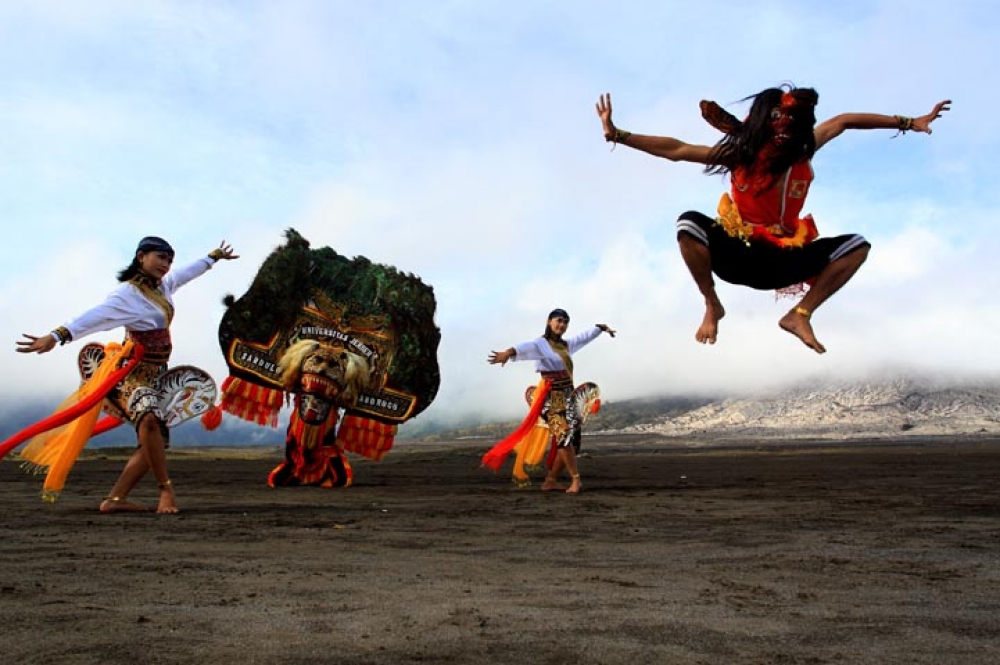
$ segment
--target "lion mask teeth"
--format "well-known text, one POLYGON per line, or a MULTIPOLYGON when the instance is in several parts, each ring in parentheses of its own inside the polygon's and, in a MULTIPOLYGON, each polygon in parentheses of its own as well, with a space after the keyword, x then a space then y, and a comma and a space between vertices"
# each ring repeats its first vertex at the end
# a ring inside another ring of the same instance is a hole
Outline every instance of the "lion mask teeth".
POLYGON ((341 391, 341 386, 324 376, 315 374, 303 374, 300 379, 301 392, 315 395, 332 399, 336 397, 341 391))

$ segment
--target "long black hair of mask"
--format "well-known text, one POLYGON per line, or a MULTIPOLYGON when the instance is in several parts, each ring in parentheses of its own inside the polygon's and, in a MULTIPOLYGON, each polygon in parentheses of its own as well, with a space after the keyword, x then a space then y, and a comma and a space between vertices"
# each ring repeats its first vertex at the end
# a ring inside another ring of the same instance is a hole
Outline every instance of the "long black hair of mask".
POLYGON ((738 129, 728 134, 712 148, 705 173, 727 174, 739 168, 752 167, 773 139, 772 118, 772 109, 780 108, 791 115, 792 120, 788 127, 790 138, 781 149, 774 151, 773 158, 767 169, 769 175, 776 176, 785 172, 795 163, 812 157, 816 149, 814 130, 816 121, 815 106, 818 102, 818 94, 813 88, 769 88, 740 101, 753 100, 749 114, 738 129), (791 96, 792 105, 782 104, 785 93, 791 96))

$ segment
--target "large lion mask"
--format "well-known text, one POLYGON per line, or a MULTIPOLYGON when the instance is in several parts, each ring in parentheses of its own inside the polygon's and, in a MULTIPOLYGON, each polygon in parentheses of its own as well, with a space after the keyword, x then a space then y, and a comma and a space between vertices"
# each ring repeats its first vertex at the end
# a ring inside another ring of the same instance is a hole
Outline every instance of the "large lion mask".
POLYGON ((284 389, 289 392, 312 395, 328 401, 338 407, 349 408, 356 404, 359 396, 370 384, 370 369, 366 358, 343 347, 312 340, 301 340, 291 345, 281 357, 278 367, 284 389))

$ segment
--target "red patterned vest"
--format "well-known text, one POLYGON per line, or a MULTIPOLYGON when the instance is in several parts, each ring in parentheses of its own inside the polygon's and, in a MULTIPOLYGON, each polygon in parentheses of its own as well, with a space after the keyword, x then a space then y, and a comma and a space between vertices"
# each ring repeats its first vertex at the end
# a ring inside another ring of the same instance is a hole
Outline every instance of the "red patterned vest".
POLYGON ((754 225, 772 227, 770 231, 776 235, 794 235, 796 231, 803 206, 814 176, 810 161, 804 160, 795 164, 769 189, 757 195, 746 183, 746 169, 739 169, 732 174, 732 197, 743 221, 754 225))

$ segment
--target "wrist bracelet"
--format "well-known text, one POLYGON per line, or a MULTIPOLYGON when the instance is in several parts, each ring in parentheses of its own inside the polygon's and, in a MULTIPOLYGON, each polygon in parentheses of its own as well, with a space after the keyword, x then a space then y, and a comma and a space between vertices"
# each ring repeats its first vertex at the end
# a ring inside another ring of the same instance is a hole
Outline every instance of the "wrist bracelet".
POLYGON ((70 341, 71 341, 72 337, 68 329, 63 326, 56 327, 52 332, 58 339, 59 345, 64 345, 70 341))
POLYGON ((904 133, 912 129, 913 128, 914 118, 899 115, 895 115, 894 118, 896 119, 897 125, 899 132, 904 133))

